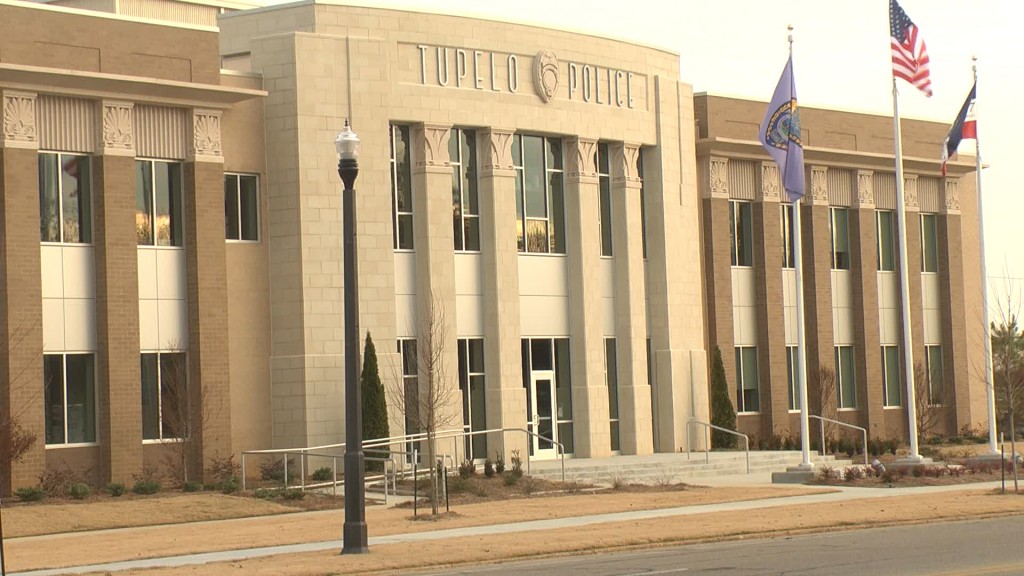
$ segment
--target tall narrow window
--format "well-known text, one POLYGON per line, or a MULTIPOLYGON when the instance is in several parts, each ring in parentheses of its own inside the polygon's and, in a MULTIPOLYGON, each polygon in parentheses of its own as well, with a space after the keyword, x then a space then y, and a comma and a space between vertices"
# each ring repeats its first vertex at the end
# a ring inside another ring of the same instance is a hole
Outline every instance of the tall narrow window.
POLYGON ((611 449, 614 453, 620 450, 620 426, 618 392, 616 345, 616 338, 605 338, 605 378, 608 391, 610 426, 611 449))
POLYGON ((895 230, 894 211, 876 211, 876 230, 878 261, 878 271, 895 271, 895 257, 894 242, 895 230))
MULTIPOLYGON (((459 368, 459 381, 463 402, 463 422, 466 429, 475 432, 487 430, 486 415, 484 362, 484 348, 483 339, 458 339, 459 368)), ((482 459, 488 456, 486 434, 473 434, 466 440, 466 456, 471 459, 482 459)))
POLYGON ((641 150, 637 157, 637 168, 641 186, 639 191, 640 199, 641 223, 642 255, 645 260, 647 257, 647 233, 646 210, 646 200, 645 177, 643 163, 643 150, 641 150))
POLYGON ((181 164, 155 160, 136 160, 136 225, 138 245, 165 246, 183 247, 183 209, 181 164))
POLYGON ((837 270, 850 270, 850 256, 848 222, 848 209, 834 207, 830 209, 831 216, 830 223, 832 243, 831 242, 832 254, 832 269, 837 270))
POLYGON ((883 394, 884 392, 883 406, 888 407, 898 407, 902 405, 901 394, 899 348, 896 346, 881 346, 882 356, 883 394))
POLYGON ((608 145, 604 143, 598 143, 597 150, 597 163, 599 186, 599 210, 601 241, 601 255, 607 257, 613 256, 612 245, 613 239, 612 222, 610 161, 608 145))
POLYGON ((142 406, 143 440, 160 440, 186 438, 190 436, 196 423, 192 421, 189 399, 186 354, 182 352, 161 352, 157 353, 141 353, 140 358, 140 371, 142 406))
POLYGON ((921 224, 922 267, 922 272, 929 273, 938 272, 938 253, 937 222, 935 214, 920 214, 921 224))
POLYGON ((834 348, 835 360, 835 372, 836 384, 838 391, 838 407, 841 409, 853 409, 857 407, 857 394, 853 350, 853 346, 837 346, 834 348))
POLYGON ((757 358, 757 347, 735 347, 737 382, 737 412, 759 412, 759 392, 757 358))
POLYGON ((410 250, 414 248, 413 237, 413 203, 409 127, 402 125, 390 125, 390 158, 393 223, 393 248, 403 250, 410 250))
POLYGON ((449 141, 449 154, 453 170, 452 189, 454 247, 455 251, 480 251, 480 239, 477 169, 475 134, 472 130, 452 129, 449 141))
POLYGON ((45 444, 50 445, 88 443, 96 442, 96 406, 94 354, 47 354, 43 356, 44 372, 45 444))
POLYGON ((730 232, 732 253, 731 262, 732 266, 753 266, 753 235, 752 206, 749 201, 729 201, 730 232))
POLYGON ((561 143, 558 139, 516 134, 513 138, 512 148, 513 162, 516 172, 517 242, 519 252, 565 254, 563 167, 561 143))
POLYGON ((932 405, 941 405, 945 404, 945 393, 943 377, 942 345, 928 345, 925 350, 926 354, 928 393, 928 402, 932 405))
POLYGON ((251 174, 225 174, 225 236, 226 240, 259 241, 259 235, 258 176, 251 174))
POLYGON ((794 221, 794 205, 791 203, 780 203, 780 209, 782 244, 782 268, 795 268, 794 221))
POLYGON ((798 359, 797 346, 786 346, 787 375, 788 383, 788 411, 796 411, 800 410, 800 406, 799 385, 797 377, 798 359))
POLYGON ((523 383, 526 392, 528 428, 547 440, 535 436, 530 443, 530 454, 536 449, 556 449, 553 441, 562 444, 566 454, 574 453, 572 389, 569 340, 562 338, 524 338, 521 343, 523 383), (552 375, 554 389, 552 393, 552 375))
MULTIPOLYGON (((405 435, 417 434, 421 432, 420 421, 420 410, 421 400, 418 382, 418 367, 417 344, 416 339, 399 339, 397 343, 402 365, 403 405, 405 435)), ((406 445, 407 461, 412 462, 412 453, 414 449, 420 449, 420 442, 411 442, 406 445)))
POLYGON ((38 157, 41 242, 74 243, 91 243, 91 225, 90 158, 86 156, 56 153, 40 153, 38 157))

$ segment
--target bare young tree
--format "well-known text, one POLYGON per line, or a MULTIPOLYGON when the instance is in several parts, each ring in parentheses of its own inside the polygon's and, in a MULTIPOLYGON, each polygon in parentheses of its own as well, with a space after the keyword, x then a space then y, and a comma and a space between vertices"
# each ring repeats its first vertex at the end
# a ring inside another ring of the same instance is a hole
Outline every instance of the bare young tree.
MULTIPOLYGON (((809 388, 817 390, 818 408, 818 415, 828 420, 819 422, 826 442, 835 439, 837 425, 829 420, 838 420, 837 389, 835 373, 831 366, 820 364, 815 367, 811 367, 808 373, 809 388)), ((821 453, 826 454, 826 446, 821 446, 821 453)))
POLYGON ((211 406, 210 396, 198 382, 189 382, 187 354, 165 354, 160 357, 160 380, 159 384, 160 408, 165 438, 175 438, 174 442, 170 444, 172 453, 165 458, 164 464, 173 480, 182 485, 191 481, 199 481, 202 477, 202 430, 214 419, 215 407, 211 406))
MULTIPOLYGON (((27 387, 35 387, 39 384, 29 381, 33 378, 29 366, 21 366, 10 376, 6 386, 0 387, 6 394, 4 402, 0 403, 0 494, 9 495, 11 490, 11 470, 12 464, 20 462, 33 447, 38 439, 38 434, 22 425, 22 418, 27 410, 35 406, 35 402, 25 402, 17 411, 13 410, 9 399, 11 394, 27 387)), ((15 327, 9 335, 10 349, 12 351, 28 346, 27 339, 37 324, 15 327)), ((32 396, 34 400, 42 395, 46 388, 45 381, 32 396)))
POLYGON ((917 435, 919 439, 923 439, 932 434, 947 414, 947 408, 952 398, 950 387, 946 386, 940 377, 933 379, 933 375, 919 362, 915 362, 913 372, 914 380, 915 402, 917 421, 917 435))
POLYGON ((993 369, 993 383, 997 408, 997 413, 1002 413, 1004 419, 1002 429, 1009 431, 1015 488, 1015 492, 1018 488, 1016 457, 1016 421, 1024 406, 1024 334, 1019 322, 1022 306, 1021 298, 1014 283, 1008 279, 993 310, 994 316, 991 326, 991 346, 993 369))

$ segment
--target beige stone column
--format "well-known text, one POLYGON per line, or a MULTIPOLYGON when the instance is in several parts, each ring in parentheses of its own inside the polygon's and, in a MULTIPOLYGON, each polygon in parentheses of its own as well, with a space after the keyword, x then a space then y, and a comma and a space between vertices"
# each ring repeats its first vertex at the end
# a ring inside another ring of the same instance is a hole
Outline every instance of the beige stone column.
POLYGON ((790 425, 789 410, 789 386, 786 355, 785 314, 782 268, 783 250, 780 203, 783 194, 778 167, 773 161, 761 162, 760 171, 760 193, 753 207, 754 217, 754 256, 757 307, 759 384, 761 395, 762 433, 769 436, 773 434, 789 435, 795 439, 799 434, 799 428, 790 425))
MULTIPOLYGON (((869 437, 887 437, 883 409, 883 390, 885 385, 882 375, 878 283, 878 249, 876 217, 873 183, 874 175, 872 171, 858 170, 856 174, 856 193, 850 220, 852 299, 854 317, 855 368, 859 385, 857 403, 859 410, 858 424, 867 428, 869 437)), ((893 250, 898 249, 894 242, 893 250)))
POLYGON ((646 308, 643 251, 641 200, 642 186, 636 163, 640 150, 639 145, 617 143, 610 146, 612 211, 615 285, 615 329, 617 341, 618 390, 620 425, 620 445, 622 454, 648 454, 653 452, 651 390, 647 378, 646 323, 646 308))
POLYGON ((230 381, 228 353, 227 277, 224 232, 223 197, 224 182, 220 111, 193 109, 191 116, 189 155, 184 165, 184 221, 187 302, 189 335, 188 359, 189 365, 189 393, 192 403, 192 417, 198 425, 194 427, 201 437, 192 470, 205 470, 209 457, 228 455, 232 452, 231 437, 230 381))
MULTIPOLYGON (((413 126, 411 136, 413 171, 413 208, 416 267, 417 349, 419 364, 419 379, 421 431, 427 431, 429 412, 433 412, 435 432, 462 428, 462 404, 458 382, 457 330, 455 294, 454 245, 452 210, 452 169, 449 156, 450 125, 419 124, 413 126)), ((446 440, 438 444, 438 451, 447 452, 452 441, 446 440)))
POLYGON ((35 443, 20 463, 13 463, 8 473, 6 461, 0 465, 0 494, 9 494, 12 489, 36 485, 45 465, 45 415, 42 391, 42 307, 38 179, 38 138, 35 114, 36 94, 4 90, 2 94, 3 122, 0 146, 0 290, 6 297, 0 300, 0 424, 14 418, 26 432, 37 435, 35 443))
POLYGON ((93 220, 96 276, 97 381, 98 432, 101 454, 101 480, 128 484, 143 464, 141 406, 137 231, 135 225, 135 139, 133 129, 133 105, 127 102, 103 101, 97 105, 97 154, 94 158, 93 220))
POLYGON ((969 382, 972 369, 983 372, 983 364, 971 368, 967 326, 972 319, 968 319, 963 296, 965 287, 963 227, 959 198, 959 180, 951 178, 942 180, 942 214, 938 219, 940 296, 942 304, 943 382, 947 398, 946 403, 954 403, 948 411, 956 420, 944 418, 936 431, 954 435, 963 425, 987 419, 987 413, 980 418, 971 413, 970 391, 969 382), (943 431, 943 425, 950 426, 943 431))
MULTIPOLYGON (((477 132, 479 165, 479 190, 485 362, 485 397, 488 429, 509 428, 526 428, 526 392, 523 384, 521 344, 518 256, 516 241, 515 171, 511 151, 513 131, 493 128, 477 132)), ((523 459, 528 457, 527 441, 525 435, 509 433, 504 435, 495 434, 488 437, 488 449, 490 453, 502 450, 506 462, 510 463, 513 450, 518 450, 523 459)))
POLYGON ((570 320, 570 347, 572 359, 572 388, 575 452, 578 457, 606 457, 610 452, 610 436, 608 394, 604 371, 605 366, 601 303, 600 272, 599 187, 595 159, 596 141, 578 138, 564 140, 567 160, 566 183, 566 237, 568 264, 570 320))
MULTIPOLYGON (((827 167, 811 166, 811 191, 809 201, 802 205, 803 267, 807 354, 808 393, 809 413, 821 414, 821 387, 815 376, 822 367, 835 372, 834 352, 833 311, 831 292, 831 235, 827 167)), ((834 380, 831 386, 831 397, 827 400, 833 408, 837 405, 838 386, 834 380)), ((810 426, 812 440, 817 432, 816 426, 810 426)))

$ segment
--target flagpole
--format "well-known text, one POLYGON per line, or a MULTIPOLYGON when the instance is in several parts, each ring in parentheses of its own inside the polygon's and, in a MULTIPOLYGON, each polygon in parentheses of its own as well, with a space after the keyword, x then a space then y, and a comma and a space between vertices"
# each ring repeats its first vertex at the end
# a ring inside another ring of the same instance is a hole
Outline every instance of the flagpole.
MULTIPOLYGON (((806 376, 806 351, 804 305, 801 206, 801 199, 797 198, 793 203, 793 219, 794 253, 796 276, 797 359, 796 374, 799 394, 800 412, 801 461, 800 468, 807 469, 813 469, 813 464, 810 460, 810 442, 806 376)), ((793 46, 793 26, 789 25, 788 29, 789 55, 792 60, 793 46)), ((791 82, 795 82, 795 74, 791 74, 791 82)), ((788 197, 788 192, 783 191, 788 197)))
POLYGON ((905 209, 903 165, 900 120, 898 104, 898 94, 895 75, 892 81, 892 90, 894 115, 895 169, 897 200, 897 218, 899 246, 899 266, 901 289, 903 336, 904 377, 906 382, 910 453, 909 458, 916 461, 921 459, 918 446, 916 402, 916 393, 914 384, 912 339, 907 242, 907 229, 905 209))
MULTIPOLYGON (((993 365, 991 349, 991 332, 988 299, 987 274, 985 256, 985 242, 983 218, 982 175, 982 160, 980 148, 980 137, 977 126, 977 119, 975 118, 976 166, 976 190, 978 202, 979 242, 981 256, 981 285, 983 298, 984 338, 984 350, 986 366, 986 383, 989 425, 989 452, 994 455, 999 453, 997 446, 997 432, 995 398, 993 365)), ((972 71, 975 93, 975 104, 977 101, 977 57, 972 55, 972 71)))

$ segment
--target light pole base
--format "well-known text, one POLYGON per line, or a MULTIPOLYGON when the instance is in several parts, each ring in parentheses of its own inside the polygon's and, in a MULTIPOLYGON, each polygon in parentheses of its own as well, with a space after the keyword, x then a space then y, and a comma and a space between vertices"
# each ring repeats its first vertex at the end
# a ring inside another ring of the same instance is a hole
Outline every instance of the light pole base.
POLYGON ((369 552, 367 544, 367 527, 365 522, 345 522, 343 529, 343 546, 341 554, 365 554, 369 552))

